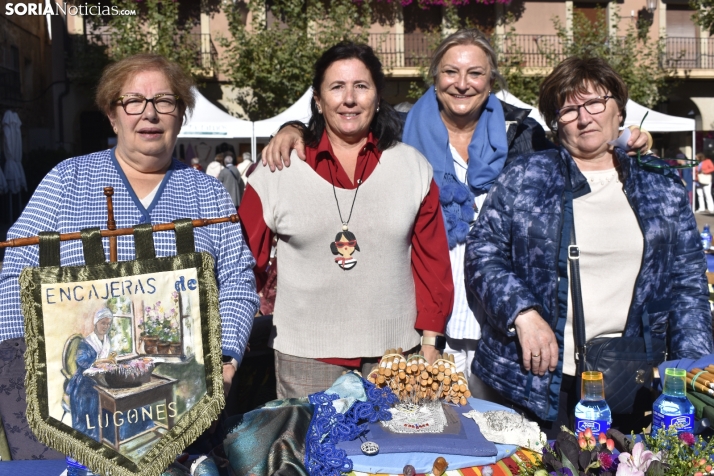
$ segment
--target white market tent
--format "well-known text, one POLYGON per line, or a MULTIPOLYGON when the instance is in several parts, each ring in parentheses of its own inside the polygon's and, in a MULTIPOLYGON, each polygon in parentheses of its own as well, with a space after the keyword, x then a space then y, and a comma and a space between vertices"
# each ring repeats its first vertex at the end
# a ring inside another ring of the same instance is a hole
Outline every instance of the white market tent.
MULTIPOLYGON (((650 109, 631 100, 628 100, 626 107, 627 112, 624 127, 632 125, 641 126, 646 130, 652 132, 691 132, 692 141, 691 146, 693 155, 695 150, 695 134, 696 128, 694 119, 684 118, 676 116, 667 115, 650 109)), ((501 91, 496 95, 502 100, 517 107, 531 109, 529 116, 537 121, 548 131, 546 124, 539 111, 510 94, 501 91)))
POLYGON ((497 98, 507 103, 519 108, 524 109, 530 109, 529 117, 536 120, 547 132, 548 128, 545 121, 538 110, 534 107, 522 101, 516 97, 505 91, 503 89, 496 94, 497 98))
MULTIPOLYGON (((646 113, 648 115, 642 127, 651 132, 678 132, 685 131, 694 133, 695 129, 695 121, 692 119, 668 115, 649 109, 629 99, 626 106, 627 114, 624 126, 627 127, 633 125, 639 126, 646 113)), ((531 109, 529 116, 536 120, 547 130, 547 126, 545 121, 537 109, 520 100, 514 96, 504 91, 497 92, 497 97, 507 103, 523 109, 531 109)))
POLYGON ((218 139, 227 138, 243 138, 247 139, 253 137, 253 122, 238 119, 225 112, 213 104, 195 89, 194 92, 196 99, 196 104, 192 115, 188 117, 186 122, 182 127, 178 136, 179 139, 188 138, 218 139))
POLYGON ((252 153, 253 157, 257 157, 257 138, 270 138, 279 128, 283 124, 289 121, 300 121, 307 124, 312 114, 310 109, 310 105, 313 94, 311 86, 294 104, 281 113, 271 118, 253 122, 254 132, 252 139, 252 153))
POLYGON ((695 120, 676 116, 667 115, 647 108, 629 99, 626 106, 627 114, 625 122, 625 127, 632 125, 639 126, 646 113, 647 115, 642 128, 652 132, 667 132, 690 131, 694 134, 695 128, 695 120))

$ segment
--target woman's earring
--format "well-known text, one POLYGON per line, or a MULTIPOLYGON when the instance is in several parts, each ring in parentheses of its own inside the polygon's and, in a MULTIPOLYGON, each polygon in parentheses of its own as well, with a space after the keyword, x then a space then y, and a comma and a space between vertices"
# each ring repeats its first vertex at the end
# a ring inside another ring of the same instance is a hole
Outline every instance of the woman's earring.
POLYGON ((113 127, 113 130, 116 135, 118 133, 118 129, 115 127, 113 127))
POLYGON ((376 109, 377 114, 378 113, 380 109, 379 105, 376 109))
POLYGON ((434 92, 437 93, 438 91, 436 86, 434 86, 434 92))
POLYGON ((318 114, 322 114, 322 110, 318 108, 318 114))

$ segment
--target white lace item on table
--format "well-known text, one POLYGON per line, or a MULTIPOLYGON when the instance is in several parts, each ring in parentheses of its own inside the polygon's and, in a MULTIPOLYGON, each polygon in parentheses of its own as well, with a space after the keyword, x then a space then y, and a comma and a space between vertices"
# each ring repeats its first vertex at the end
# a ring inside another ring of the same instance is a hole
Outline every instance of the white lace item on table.
POLYGON ((473 419, 479 426, 481 432, 487 440, 495 443, 515 445, 533 450, 539 452, 542 450, 544 444, 547 440, 545 433, 541 432, 539 425, 514 412, 502 410, 483 412, 473 410, 463 414, 464 416, 473 419))
POLYGON ((423 434, 426 433, 439 433, 443 432, 447 422, 441 403, 439 400, 421 404, 403 403, 399 403, 389 410, 392 414, 392 420, 381 422, 384 427, 395 433, 423 434))

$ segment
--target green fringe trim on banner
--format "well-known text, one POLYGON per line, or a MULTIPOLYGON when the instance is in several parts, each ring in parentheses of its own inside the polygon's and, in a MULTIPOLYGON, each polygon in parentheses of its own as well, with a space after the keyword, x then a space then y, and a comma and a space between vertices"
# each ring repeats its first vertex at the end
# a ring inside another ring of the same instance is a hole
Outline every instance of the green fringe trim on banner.
POLYGON ((215 279, 213 257, 205 252, 147 260, 101 264, 97 266, 26 268, 19 277, 27 348, 25 355, 27 404, 27 417, 29 425, 39 441, 79 461, 93 471, 106 476, 160 476, 183 450, 204 432, 220 414, 225 404, 222 374, 221 319, 219 313, 218 290, 215 279), (174 270, 196 268, 198 273, 201 317, 201 329, 204 351, 204 365, 206 376, 206 395, 178 420, 171 430, 136 464, 112 449, 94 440, 49 416, 46 391, 47 373, 44 330, 42 317, 41 284, 99 279, 174 270))

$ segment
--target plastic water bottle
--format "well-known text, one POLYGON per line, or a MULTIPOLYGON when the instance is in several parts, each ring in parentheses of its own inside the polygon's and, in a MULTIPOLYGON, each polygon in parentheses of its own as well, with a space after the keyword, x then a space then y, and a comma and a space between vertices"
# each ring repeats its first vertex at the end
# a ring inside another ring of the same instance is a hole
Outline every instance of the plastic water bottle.
POLYGON ((653 415, 652 434, 655 435, 660 428, 668 429, 671 425, 676 428, 678 433, 693 433, 695 420, 694 415, 695 408, 686 396, 686 369, 667 368, 665 371, 663 393, 658 397, 653 406, 653 415))
POLYGON ((600 433, 606 433, 612 422, 611 411, 605 399, 603 377, 602 372, 596 371, 584 371, 582 375, 581 398, 580 402, 575 406, 575 432, 577 433, 586 431, 589 428, 596 439, 600 433))
POLYGON ((705 223, 703 230, 700 235, 702 243, 703 248, 705 251, 710 249, 711 247, 712 240, 712 236, 709 225, 705 223))
POLYGON ((67 467, 67 476, 92 476, 96 474, 91 471, 80 463, 67 455, 66 459, 67 467))

